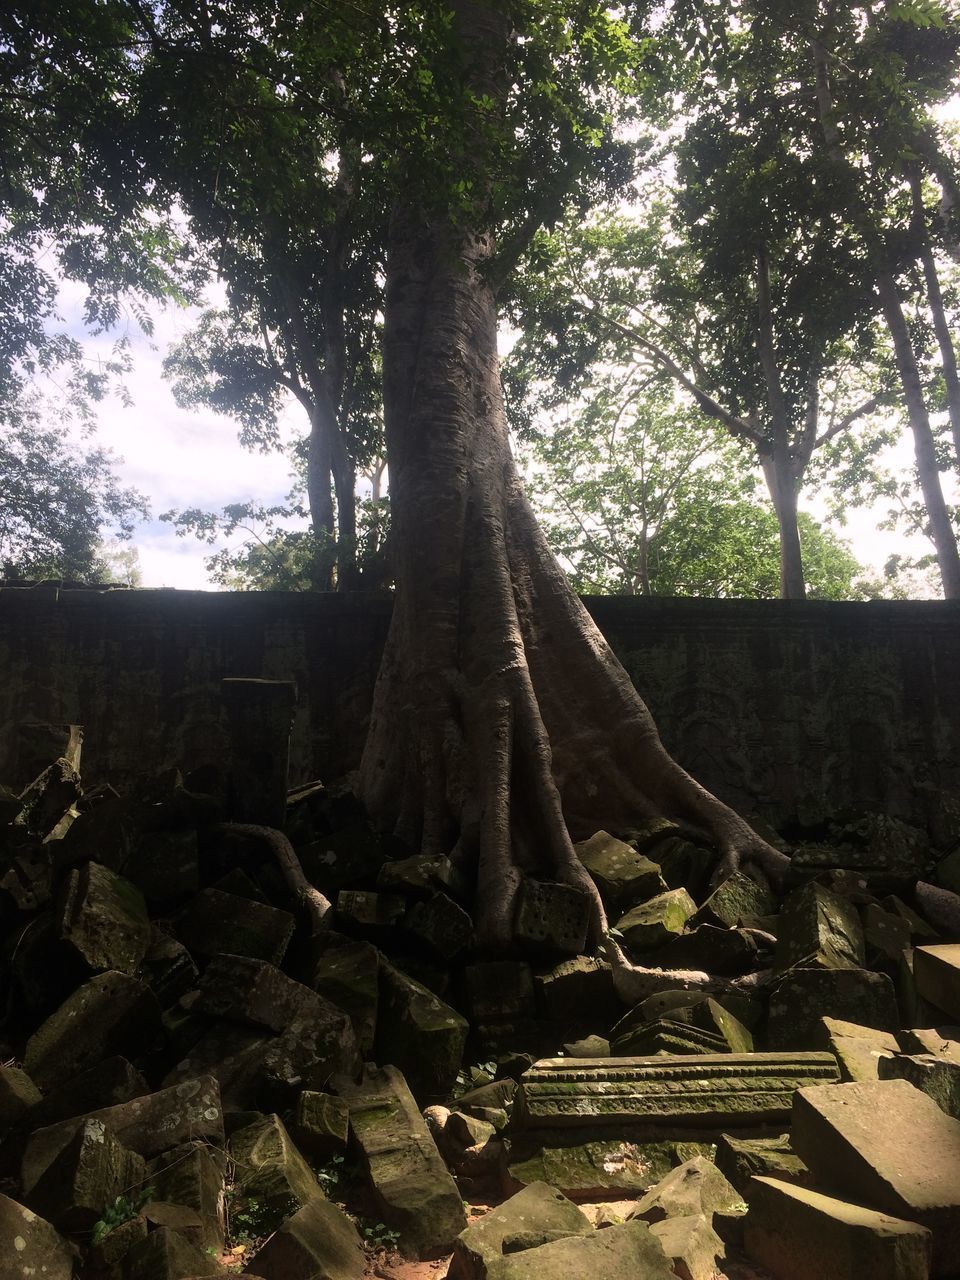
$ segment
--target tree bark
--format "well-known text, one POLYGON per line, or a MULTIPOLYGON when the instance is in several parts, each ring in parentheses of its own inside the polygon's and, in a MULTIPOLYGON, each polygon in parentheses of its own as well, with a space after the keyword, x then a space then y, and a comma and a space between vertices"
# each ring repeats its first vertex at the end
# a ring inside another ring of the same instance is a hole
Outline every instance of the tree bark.
POLYGON ((475 922, 481 945, 496 953, 510 948, 517 895, 524 875, 576 885, 591 896, 594 946, 605 924, 600 901, 573 848, 572 840, 646 815, 667 814, 716 840, 729 868, 750 857, 775 874, 783 861, 736 815, 699 786, 665 753, 648 710, 565 578, 534 521, 510 453, 496 350, 496 306, 486 266, 494 250, 490 236, 471 228, 435 224, 417 209, 403 208, 393 218, 387 265, 384 345, 385 417, 395 538, 396 600, 361 768, 361 793, 371 815, 417 850, 452 855, 476 874, 475 922))
POLYGON ((335 533, 335 523, 331 484, 331 465, 328 433, 324 429, 317 406, 313 405, 310 410, 310 431, 307 453, 307 492, 311 529, 318 546, 311 573, 311 585, 314 590, 327 591, 333 589, 333 565, 330 550, 335 533))
POLYGON ((912 199, 914 228, 918 236, 921 262, 924 274, 929 309, 940 352, 956 466, 960 474, 960 379, 952 337, 947 319, 935 260, 926 223, 926 214, 919 171, 913 167, 908 174, 912 199))
POLYGON ((896 362, 914 442, 918 477, 929 521, 930 536, 935 548, 945 599, 960 599, 960 558, 956 537, 943 495, 936 455, 935 444, 923 395, 921 380, 895 280, 889 269, 880 269, 877 276, 878 290, 883 311, 893 342, 896 362))

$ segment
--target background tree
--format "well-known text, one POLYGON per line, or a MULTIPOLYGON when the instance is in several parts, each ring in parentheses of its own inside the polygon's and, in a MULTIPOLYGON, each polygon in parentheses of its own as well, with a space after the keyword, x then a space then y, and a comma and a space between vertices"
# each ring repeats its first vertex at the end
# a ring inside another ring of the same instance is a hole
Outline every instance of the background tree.
MULTIPOLYGON (((668 379, 641 367, 624 380, 608 375, 592 384, 586 402, 573 406, 559 422, 537 431, 522 454, 530 497, 546 536, 580 592, 593 593, 771 598, 780 594, 778 523, 771 507, 758 499, 758 479, 744 467, 743 449, 673 391, 668 379)), ((808 594, 814 598, 850 599, 877 592, 847 547, 803 512, 799 516, 808 594)))
POLYGON ((115 476, 116 459, 105 449, 93 447, 82 449, 71 443, 66 428, 48 425, 48 417, 40 400, 24 396, 15 404, 0 405, 0 576, 10 580, 31 580, 56 577, 92 582, 114 580, 109 554, 104 551, 102 539, 108 530, 120 541, 129 537, 136 520, 147 515, 144 499, 135 490, 122 487, 115 476))

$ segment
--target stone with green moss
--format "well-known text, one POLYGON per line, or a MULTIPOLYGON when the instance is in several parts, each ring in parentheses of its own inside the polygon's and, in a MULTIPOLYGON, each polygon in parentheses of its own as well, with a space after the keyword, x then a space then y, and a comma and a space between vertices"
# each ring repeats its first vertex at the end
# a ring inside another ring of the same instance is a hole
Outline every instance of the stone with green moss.
POLYGON ((572 1236, 501 1257, 490 1266, 487 1272, 487 1280, 569 1280, 573 1277, 601 1276, 606 1280, 675 1280, 675 1274, 660 1244, 647 1224, 638 1221, 610 1226, 585 1236, 572 1236))
POLYGON ((789 894, 782 904, 775 957, 777 968, 784 970, 794 966, 855 969, 863 968, 865 960, 865 945, 860 917, 854 905, 816 882, 809 882, 789 894))
POLYGON ((367 942, 347 942, 325 950, 316 956, 311 967, 308 985, 350 1016, 361 1051, 366 1054, 373 1049, 379 1000, 379 969, 381 957, 376 947, 367 942))
POLYGON ((758 882, 745 873, 738 871, 728 877, 717 886, 693 917, 693 925, 707 923, 735 928, 746 920, 774 913, 776 906, 776 899, 767 885, 758 882))
POLYGON ((27 1193, 30 1206, 61 1230, 75 1232, 90 1230, 104 1211, 122 1196, 132 1197, 144 1182, 145 1162, 142 1157, 126 1148, 100 1119, 86 1119, 78 1125, 72 1137, 43 1170, 27 1193))
POLYGON ((134 884, 105 867, 92 862, 70 871, 60 905, 59 928, 61 938, 93 971, 112 970, 130 974, 136 972, 149 946, 151 929, 143 896, 134 884))
POLYGON ((508 1165, 509 1186, 526 1187, 533 1183, 546 1183, 571 1200, 582 1202, 619 1196, 633 1197, 653 1186, 677 1164, 675 1142, 637 1142, 616 1138, 547 1146, 524 1139, 515 1143, 508 1165))
POLYGON ((349 1124, 349 1110, 344 1100, 322 1091, 304 1090, 298 1099, 294 1129, 298 1144, 311 1158, 326 1159, 346 1149, 349 1124))
POLYGON ((126 1253, 121 1266, 122 1280, 177 1280, 218 1274, 220 1269, 216 1260, 187 1239, 179 1232, 167 1226, 161 1226, 151 1232, 126 1253))
POLYGON ((789 1133, 784 1133, 773 1137, 743 1138, 730 1134, 722 1134, 717 1142, 716 1165, 741 1196, 746 1195, 752 1176, 770 1176, 802 1186, 812 1181, 812 1175, 804 1163, 791 1147, 789 1133))
POLYGON ((611 913, 624 911, 636 904, 654 896, 667 888, 657 864, 628 844, 603 831, 598 831, 588 839, 574 846, 576 853, 596 884, 606 910, 611 913))
POLYGON ((466 1228, 456 1239, 446 1280, 485 1280, 489 1267, 506 1252, 513 1251, 517 1238, 531 1231, 538 1232, 537 1245, 565 1237, 591 1235, 593 1230, 589 1219, 575 1204, 554 1187, 542 1182, 533 1182, 466 1228))
POLYGON ((695 903, 686 890, 681 888, 658 894, 649 900, 633 908, 617 921, 616 929, 621 934, 627 947, 634 951, 647 951, 661 946, 673 936, 682 933, 688 921, 697 910, 695 903))
POLYGON ((379 1008, 374 1053, 378 1061, 395 1065, 403 1074, 415 1096, 424 1103, 443 1099, 447 1096, 460 1070, 468 1027, 466 1020, 437 996, 408 975, 384 961, 380 966, 379 1008))
POLYGON ((5 1195, 0 1193, 0 1262, 9 1269, 5 1274, 16 1280, 73 1280, 78 1250, 61 1235, 52 1224, 29 1208, 5 1195))
POLYGON ((364 1158, 379 1216, 388 1227, 399 1232, 400 1249, 409 1256, 431 1259, 451 1250, 454 1240, 467 1224, 459 1192, 438 1151, 401 1072, 390 1066, 380 1069, 367 1067, 360 1085, 343 1084, 342 1095, 349 1108, 351 1132, 364 1158))
POLYGON ((768 1009, 767 1037, 769 1047, 774 1050, 800 1049, 824 1044, 821 1020, 825 1016, 876 1028, 883 1031, 895 1031, 899 1018, 893 984, 886 975, 862 969, 798 969, 787 970, 771 991, 768 1009))
POLYGON ((148 1171, 148 1181, 154 1187, 153 1199, 189 1208, 196 1213, 199 1222, 196 1226, 179 1229, 201 1249, 222 1251, 226 1239, 225 1193, 226 1153, 206 1143, 192 1142, 175 1148, 154 1160, 148 1171))
POLYGON ((262 1117, 232 1134, 228 1146, 230 1158, 233 1163, 236 1197, 286 1207, 292 1199, 301 1207, 314 1198, 323 1198, 323 1192, 314 1173, 277 1114, 262 1117))
POLYGON ((718 1268, 725 1256, 724 1242, 707 1216, 701 1214, 665 1218, 651 1226, 651 1233, 657 1240, 673 1267, 674 1274, 682 1280, 715 1280, 721 1273, 718 1268))

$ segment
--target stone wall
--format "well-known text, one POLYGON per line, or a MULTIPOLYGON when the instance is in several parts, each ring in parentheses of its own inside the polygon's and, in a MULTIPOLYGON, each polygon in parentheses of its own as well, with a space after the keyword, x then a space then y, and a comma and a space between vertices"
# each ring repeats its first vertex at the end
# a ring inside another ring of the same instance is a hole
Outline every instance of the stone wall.
MULTIPOLYGON (((651 707, 668 748, 697 778, 734 805, 779 819, 795 816, 811 819, 845 807, 881 809, 915 821, 937 820, 944 794, 960 794, 960 605, 940 603, 819 603, 591 598, 589 608, 651 707)), ((390 615, 390 597, 61 589, 0 589, 0 780, 18 782, 17 726, 30 721, 77 722, 85 725, 84 780, 122 782, 133 773, 176 765, 189 769, 216 759, 224 742, 218 684, 224 675, 293 679, 300 692, 293 733, 294 781, 333 776, 357 764, 373 682, 390 615)))

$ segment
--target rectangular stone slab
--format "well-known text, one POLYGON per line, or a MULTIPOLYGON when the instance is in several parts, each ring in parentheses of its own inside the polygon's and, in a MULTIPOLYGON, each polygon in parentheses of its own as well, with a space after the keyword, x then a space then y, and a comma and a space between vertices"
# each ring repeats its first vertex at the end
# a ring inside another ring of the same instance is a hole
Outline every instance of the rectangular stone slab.
POLYGON ((930 1231, 918 1224, 848 1203, 767 1177, 755 1177, 747 1189, 750 1209, 744 1224, 746 1253, 782 1280, 812 1280, 829 1275, 832 1280, 927 1280, 931 1247, 930 1231))
POLYGON ((581 1127, 680 1124, 731 1127, 777 1122, 789 1116, 795 1089, 838 1079, 838 1067, 832 1053, 797 1053, 662 1055, 603 1059, 569 1058, 539 1060, 524 1074, 520 1091, 520 1107, 528 1127, 581 1127))
POLYGON ((437 1257, 451 1249, 455 1238, 467 1225, 459 1190, 441 1157, 402 1074, 391 1065, 380 1069, 368 1067, 361 1085, 343 1084, 341 1093, 349 1109, 351 1131, 366 1160, 381 1217, 386 1224, 400 1231, 400 1246, 405 1255, 423 1258, 437 1257))
POLYGON ((914 950, 914 978, 920 995, 938 1008, 942 1009, 953 1018, 960 1020, 960 944, 940 944, 918 947, 914 950))
POLYGON ((933 1232, 933 1276, 955 1275, 960 1248, 960 1122, 944 1114, 929 1097, 903 1079, 799 1089, 794 1101, 791 1134, 792 1145, 811 1170, 820 1188, 927 1227, 933 1232))

